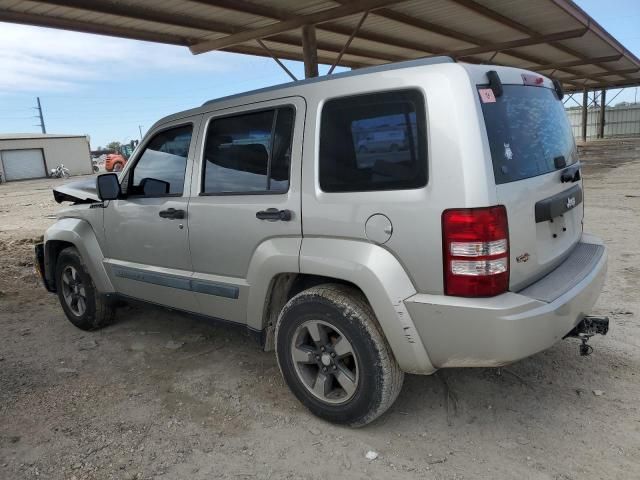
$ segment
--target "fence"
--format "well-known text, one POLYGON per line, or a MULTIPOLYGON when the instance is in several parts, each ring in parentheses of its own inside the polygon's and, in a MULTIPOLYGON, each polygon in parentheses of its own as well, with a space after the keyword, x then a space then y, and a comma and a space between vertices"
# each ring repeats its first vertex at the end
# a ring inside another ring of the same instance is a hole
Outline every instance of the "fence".
MULTIPOLYGON (((615 107, 606 107, 604 137, 640 136, 640 104, 634 104, 615 107)), ((566 110, 574 135, 577 139, 581 139, 582 131, 582 111, 581 107, 573 107, 566 110)), ((593 139, 597 138, 600 107, 588 108, 587 123, 587 139, 593 139)))

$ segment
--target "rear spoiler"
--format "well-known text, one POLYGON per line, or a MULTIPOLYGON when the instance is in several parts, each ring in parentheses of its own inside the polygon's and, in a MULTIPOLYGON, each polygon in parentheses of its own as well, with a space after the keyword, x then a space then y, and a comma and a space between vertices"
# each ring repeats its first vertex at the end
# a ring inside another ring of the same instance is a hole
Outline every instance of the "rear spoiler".
MULTIPOLYGON (((495 70, 491 70, 486 73, 487 77, 489 81, 489 85, 495 97, 500 97, 503 93, 503 88, 502 83, 498 74, 495 70)), ((553 86, 557 96, 559 100, 562 100, 564 96, 564 92, 562 87, 561 82, 556 79, 552 79, 553 86)), ((533 77, 541 83, 543 77, 533 77)), ((523 74, 523 78, 533 76, 531 75, 523 74)))

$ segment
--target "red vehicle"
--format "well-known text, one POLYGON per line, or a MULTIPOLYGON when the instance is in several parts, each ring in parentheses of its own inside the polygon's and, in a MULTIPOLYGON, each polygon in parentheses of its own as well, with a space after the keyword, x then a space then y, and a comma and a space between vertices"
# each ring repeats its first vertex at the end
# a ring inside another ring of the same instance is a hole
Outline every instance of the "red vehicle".
POLYGON ((106 171, 111 172, 119 172, 123 169, 125 164, 127 160, 124 156, 118 153, 113 154, 109 154, 106 156, 104 165, 106 171))
POLYGON ((114 153, 107 154, 105 161, 105 170, 109 172, 121 172, 129 158, 138 142, 136 141, 132 141, 128 144, 120 145, 119 150, 114 153))

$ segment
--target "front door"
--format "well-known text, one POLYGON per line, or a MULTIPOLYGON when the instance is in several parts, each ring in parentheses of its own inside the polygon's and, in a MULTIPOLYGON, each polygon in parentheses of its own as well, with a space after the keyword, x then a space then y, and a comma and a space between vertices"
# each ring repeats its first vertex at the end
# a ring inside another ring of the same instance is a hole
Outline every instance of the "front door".
POLYGON ((157 131, 151 134, 127 166, 121 178, 123 198, 109 202, 104 211, 104 220, 107 262, 113 283, 118 293, 148 301, 189 311, 195 311, 195 300, 191 290, 190 277, 193 271, 190 257, 188 239, 188 208, 195 139, 199 125, 199 116, 159 127, 157 131))
POLYGON ((213 112, 203 118, 200 164, 194 172, 193 195, 189 208, 190 247, 194 268, 194 290, 202 314, 246 324, 248 293, 252 286, 252 270, 267 274, 264 262, 281 254, 290 260, 290 264, 280 260, 278 267, 298 272, 298 257, 302 233, 300 187, 302 144, 302 132, 304 124, 305 102, 299 96, 213 112))

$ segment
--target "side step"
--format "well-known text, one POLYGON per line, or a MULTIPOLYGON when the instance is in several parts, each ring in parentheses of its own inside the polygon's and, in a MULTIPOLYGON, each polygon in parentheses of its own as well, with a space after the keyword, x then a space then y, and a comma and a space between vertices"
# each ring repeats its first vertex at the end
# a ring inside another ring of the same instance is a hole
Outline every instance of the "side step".
POLYGON ((609 318, 605 316, 585 316, 578 325, 577 325, 563 338, 577 338, 581 340, 581 344, 579 346, 579 352, 581 356, 588 356, 593 352, 593 348, 587 344, 591 337, 598 334, 601 335, 607 335, 609 328, 609 318))

